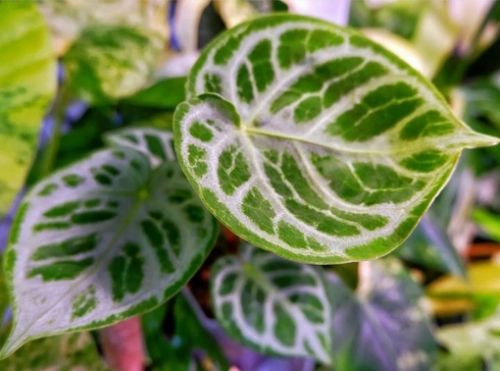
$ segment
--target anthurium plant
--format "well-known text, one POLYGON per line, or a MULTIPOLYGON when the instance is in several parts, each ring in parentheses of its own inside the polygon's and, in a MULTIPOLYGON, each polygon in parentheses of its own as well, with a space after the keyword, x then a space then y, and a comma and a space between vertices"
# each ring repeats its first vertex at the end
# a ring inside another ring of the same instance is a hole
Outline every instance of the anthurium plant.
MULTIPOLYGON (((473 370, 484 365, 492 370, 500 364, 499 339, 491 339, 485 349, 464 346, 449 334, 463 334, 463 342, 471 341, 470 331, 498 331, 498 276, 483 274, 492 285, 472 285, 467 279, 470 261, 475 260, 474 235, 458 237, 466 220, 489 247, 481 250, 490 270, 495 268, 498 192, 479 195, 475 189, 498 186, 498 157, 498 75, 475 63, 494 41, 485 42, 478 27, 467 55, 440 54, 442 68, 432 75, 398 50, 412 50, 419 55, 425 24, 437 9, 389 4, 370 11, 370 3, 352 5, 351 26, 295 13, 295 1, 236 4, 174 2, 167 8, 152 1, 95 3, 95 9, 84 2, 0 2, 0 214, 5 231, 1 307, 6 312, 1 329, 1 354, 7 369, 69 368, 118 369, 104 337, 113 332, 115 323, 140 317, 139 366, 162 370, 227 369, 233 365, 249 370, 261 368, 244 357, 262 357, 260 362, 279 362, 276 369, 395 370, 446 370, 461 362, 473 370), (393 33, 387 46, 380 35, 374 42, 360 27, 385 27, 393 33), (485 69, 472 85, 461 87, 467 72, 485 69), (115 19, 97 13, 130 6, 130 15, 122 8, 115 19), (454 59, 463 66, 451 74, 445 66, 454 59), (443 328, 452 315, 459 329, 443 328), (107 326, 100 338, 90 333, 107 326), (396 40, 407 49, 393 49, 396 40), (411 19, 401 30, 396 23, 411 19), (104 357, 96 349, 103 343, 104 357)), ((497 21, 494 5, 484 16, 483 24, 497 21)), ((447 37, 459 46, 460 36, 447 29, 447 37)))

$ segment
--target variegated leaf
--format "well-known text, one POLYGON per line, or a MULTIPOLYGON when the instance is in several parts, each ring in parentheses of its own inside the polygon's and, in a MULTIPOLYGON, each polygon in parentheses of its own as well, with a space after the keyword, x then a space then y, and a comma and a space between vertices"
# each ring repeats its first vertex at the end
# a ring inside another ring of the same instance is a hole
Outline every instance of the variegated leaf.
POLYGON ((83 30, 76 41, 72 45, 63 59, 67 74, 67 86, 68 94, 72 94, 93 104, 99 105, 132 95, 144 87, 150 82, 163 45, 162 36, 148 29, 124 25, 91 25, 83 30))
POLYGON ((143 153, 148 156, 153 166, 156 166, 167 160, 171 161, 175 161, 175 156, 172 144, 172 133, 152 128, 129 128, 124 130, 114 131, 106 137, 106 141, 112 145, 124 147, 128 147, 132 149, 143 153))
POLYGON ((331 362, 331 307, 325 287, 323 275, 319 268, 288 261, 267 252, 245 245, 242 250, 241 257, 227 256, 218 260, 213 268, 211 282, 211 295, 217 319, 231 336, 258 351, 288 356, 312 357, 326 364, 331 362))
POLYGON ((463 148, 496 144, 498 139, 475 133, 452 114, 442 97, 429 82, 391 53, 356 32, 311 18, 292 15, 271 15, 242 24, 222 34, 203 53, 189 75, 188 95, 192 98, 178 107, 174 120, 174 134, 177 154, 188 178, 212 213, 241 237, 256 245, 291 259, 322 264, 370 259, 386 254, 401 244, 449 178, 463 148))
POLYGON ((38 11, 35 3, 22 2, 2 1, 0 5, 0 142, 1 146, 0 155, 0 219, 6 214, 16 194, 22 186, 31 163, 35 150, 42 119, 55 92, 56 84, 56 62, 48 30, 42 15, 38 11))
POLYGON ((154 169, 145 154, 126 147, 119 147, 100 151, 66 169, 60 171, 35 186, 22 203, 12 228, 6 259, 6 266, 14 310, 14 327, 1 355, 6 356, 28 340, 72 330, 100 327, 155 307, 179 290, 199 267, 212 247, 216 234, 217 226, 215 220, 203 208, 174 161, 165 161, 154 169))

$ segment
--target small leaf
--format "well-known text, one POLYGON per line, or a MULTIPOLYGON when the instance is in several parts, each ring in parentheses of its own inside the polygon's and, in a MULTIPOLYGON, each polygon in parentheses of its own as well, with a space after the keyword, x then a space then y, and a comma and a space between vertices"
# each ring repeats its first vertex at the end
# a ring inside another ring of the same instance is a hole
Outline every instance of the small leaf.
POLYGON ((4 217, 19 190, 23 184, 36 148, 38 134, 44 114, 55 93, 56 83, 56 62, 47 27, 42 16, 38 11, 35 3, 5 1, 0 3, 0 89, 0 142, 2 146, 0 153, 0 220, 4 217))
POLYGON ((12 228, 5 266, 12 291, 12 304, 14 308, 14 327, 1 355, 5 357, 29 339, 75 330, 101 327, 153 308, 176 293, 198 269, 212 247, 216 234, 217 226, 214 219, 204 210, 174 161, 166 161, 152 169, 147 156, 126 146, 100 151, 66 169, 60 171, 36 185, 22 203, 12 228))
POLYGON ((233 231, 245 240, 290 259, 311 263, 324 264, 372 259, 389 253, 405 240, 450 176, 463 148, 496 144, 498 139, 476 133, 456 118, 433 86, 398 58, 356 32, 315 19, 292 15, 271 15, 242 24, 222 34, 203 52, 188 78, 188 101, 178 106, 174 119, 174 136, 177 154, 185 173, 209 210, 233 231))
POLYGON ((70 94, 96 105, 103 104, 132 95, 144 87, 150 81, 162 47, 162 38, 158 34, 146 29, 123 25, 93 25, 84 29, 77 40, 73 44, 63 59, 67 74, 67 88, 70 94))
POLYGON ((361 280, 357 293, 352 292, 337 276, 332 275, 328 277, 331 284, 334 316, 333 325, 333 349, 335 353, 335 369, 339 371, 361 370, 382 371, 398 371, 429 370, 432 364, 436 345, 433 339, 429 321, 419 302, 422 297, 421 289, 402 268, 396 260, 377 261, 361 263, 361 280))
POLYGON ((218 260, 213 268, 211 283, 211 295, 217 319, 231 336, 255 350, 266 353, 288 356, 312 357, 326 364, 330 363, 331 338, 330 334, 331 320, 331 310, 322 273, 318 268, 284 260, 272 254, 245 245, 240 259, 233 256, 227 256, 218 260))

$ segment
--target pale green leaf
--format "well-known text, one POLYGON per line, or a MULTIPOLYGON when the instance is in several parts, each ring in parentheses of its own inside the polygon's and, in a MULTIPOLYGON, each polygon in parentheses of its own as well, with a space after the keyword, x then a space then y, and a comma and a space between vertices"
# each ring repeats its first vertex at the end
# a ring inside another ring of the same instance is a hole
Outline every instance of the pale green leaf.
POLYGON ((244 245, 240 257, 226 256, 218 260, 213 267, 211 282, 211 295, 217 319, 231 336, 254 349, 266 353, 288 356, 301 356, 312 357, 326 364, 330 364, 331 342, 330 330, 332 314, 322 271, 315 267, 287 261, 272 254, 254 248, 249 245, 244 245))
POLYGON ((492 371, 500 369, 500 311, 497 310, 496 314, 482 321, 445 326, 437 331, 437 338, 449 349, 450 353, 470 358, 479 357, 483 358, 488 368, 487 369, 492 371))
POLYGON ((124 25, 93 25, 84 29, 77 40, 73 43, 64 58, 64 64, 67 74, 67 84, 68 94, 76 96, 94 104, 101 104, 130 96, 144 87, 150 82, 162 48, 162 38, 158 34, 146 29, 124 25))
POLYGON ((57 51, 59 55, 64 54, 70 44, 85 27, 99 24, 130 25, 143 28, 147 28, 160 34, 167 38, 168 30, 166 13, 168 1, 146 0, 37 0, 41 11, 45 16, 54 36, 57 51))
POLYGON ((56 86, 56 63, 47 27, 42 16, 38 11, 34 3, 5 1, 0 3, 0 140, 2 147, 0 151, 0 219, 4 216, 24 182, 26 174, 30 166, 36 147, 39 131, 43 117, 54 94, 56 86))
POLYGON ((36 185, 23 201, 12 227, 5 265, 14 309, 14 327, 1 355, 6 356, 28 340, 74 330, 101 327, 153 308, 177 292, 197 270, 209 252, 216 236, 217 224, 209 213, 205 211, 175 162, 168 160, 153 168, 146 155, 131 148, 118 147, 100 151, 58 172, 36 185))
POLYGON ((336 276, 329 276, 334 315, 333 320, 333 346, 335 371, 363 370, 378 371, 419 371, 429 370, 434 361, 436 346, 431 330, 430 323, 421 302, 423 295, 422 289, 415 283, 396 259, 360 263, 360 281, 355 293, 336 276))
POLYGON ((312 18, 290 15, 271 15, 242 24, 224 33, 208 46, 192 69, 188 82, 188 101, 179 106, 174 117, 174 136, 178 157, 185 173, 210 211, 239 236, 258 246, 288 258, 310 263, 327 264, 376 258, 393 250, 405 240, 450 176, 463 148, 496 144, 498 139, 476 133, 455 117, 434 87, 400 59, 358 33, 312 18))

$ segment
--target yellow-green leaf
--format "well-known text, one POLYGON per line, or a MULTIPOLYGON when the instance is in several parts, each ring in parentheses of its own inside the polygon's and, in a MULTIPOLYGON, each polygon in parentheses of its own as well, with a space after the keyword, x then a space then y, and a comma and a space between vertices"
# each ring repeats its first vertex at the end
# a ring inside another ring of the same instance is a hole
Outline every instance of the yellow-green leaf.
POLYGON ((1 146, 0 155, 0 219, 7 212, 16 194, 23 184, 27 172, 30 166, 35 149, 42 119, 54 94, 56 86, 56 63, 47 27, 42 16, 38 11, 34 3, 21 1, 0 2, 0 139, 1 146))

